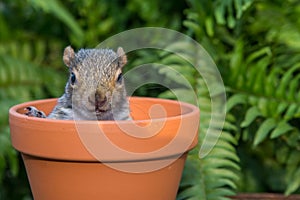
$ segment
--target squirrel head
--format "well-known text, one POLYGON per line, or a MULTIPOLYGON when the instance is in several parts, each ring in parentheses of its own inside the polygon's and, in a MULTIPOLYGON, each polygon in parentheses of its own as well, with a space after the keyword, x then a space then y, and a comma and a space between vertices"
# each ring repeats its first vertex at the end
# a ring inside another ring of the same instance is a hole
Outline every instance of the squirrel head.
POLYGON ((72 104, 72 108, 78 119, 94 120, 96 116, 98 120, 111 120, 115 118, 113 115, 113 110, 119 112, 118 110, 122 111, 122 109, 128 109, 126 94, 122 73, 122 69, 126 63, 127 59, 123 49, 120 46, 116 52, 110 49, 80 49, 76 54, 72 48, 69 46, 64 49, 63 60, 66 66, 68 66, 70 73, 69 80, 66 86, 66 95, 68 95, 72 104))

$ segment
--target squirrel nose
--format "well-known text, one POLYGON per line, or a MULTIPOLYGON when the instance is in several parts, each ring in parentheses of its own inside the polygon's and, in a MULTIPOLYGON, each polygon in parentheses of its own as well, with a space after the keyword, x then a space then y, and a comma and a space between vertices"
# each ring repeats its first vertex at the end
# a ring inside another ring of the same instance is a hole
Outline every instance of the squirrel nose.
POLYGON ((107 99, 106 95, 102 95, 96 92, 95 95, 95 103, 97 107, 101 107, 106 103, 107 99))

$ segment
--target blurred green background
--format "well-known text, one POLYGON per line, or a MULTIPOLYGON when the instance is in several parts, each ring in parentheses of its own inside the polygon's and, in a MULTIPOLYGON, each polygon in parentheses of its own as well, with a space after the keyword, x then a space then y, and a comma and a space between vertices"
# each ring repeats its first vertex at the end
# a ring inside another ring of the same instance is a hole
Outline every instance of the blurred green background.
MULTIPOLYGON (((132 28, 148 26, 155 26, 173 29, 192 37, 206 49, 215 61, 222 76, 226 88, 227 102, 227 114, 224 129, 214 150, 206 157, 198 159, 198 148, 189 155, 178 194, 178 199, 210 199, 214 200, 223 199, 240 192, 269 192, 289 194, 300 193, 300 57, 300 0, 294 0, 181 0, 177 1, 169 0, 162 1, 116 0, 1 0, 0 5, 0 183, 0 200, 28 200, 32 199, 23 164, 18 153, 11 147, 8 122, 8 109, 15 104, 36 99, 59 97, 63 92, 68 73, 62 62, 62 54, 64 47, 71 44, 75 49, 86 47, 94 47, 102 41, 113 35, 132 28)), ((201 113, 200 144, 203 140, 210 117, 210 99, 205 83, 200 75, 188 64, 170 54, 163 54, 157 51, 142 51, 129 56, 128 70, 140 64, 159 60, 164 64, 171 66, 187 78, 196 92, 201 113)), ((164 88, 156 85, 149 85, 138 90, 135 95, 172 98, 172 94, 164 88)), ((167 78, 173 76, 162 71, 161 75, 167 78)), ((180 44, 179 47, 185 50, 185 45, 180 44)), ((215 124, 216 129, 221 125, 215 124)))

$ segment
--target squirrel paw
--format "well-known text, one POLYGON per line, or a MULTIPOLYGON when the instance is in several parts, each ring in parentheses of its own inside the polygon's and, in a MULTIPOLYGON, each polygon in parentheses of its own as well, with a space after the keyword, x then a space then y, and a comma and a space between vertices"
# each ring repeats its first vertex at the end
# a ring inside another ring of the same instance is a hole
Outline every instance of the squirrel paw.
POLYGON ((46 118, 46 117, 45 113, 39 110, 32 106, 28 106, 30 107, 26 107, 24 110, 28 111, 24 114, 31 117, 46 118))

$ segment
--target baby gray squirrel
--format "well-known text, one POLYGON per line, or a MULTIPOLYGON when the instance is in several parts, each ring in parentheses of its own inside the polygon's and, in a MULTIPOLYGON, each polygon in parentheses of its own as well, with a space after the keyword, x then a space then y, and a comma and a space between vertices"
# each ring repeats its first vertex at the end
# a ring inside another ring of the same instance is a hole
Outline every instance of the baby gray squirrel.
POLYGON ((26 108, 27 112, 25 114, 29 116, 44 118, 70 120, 74 119, 79 120, 130 120, 129 104, 127 99, 124 81, 122 75, 122 69, 127 62, 127 58, 122 48, 118 48, 117 53, 110 49, 80 49, 76 54, 70 45, 64 49, 63 60, 65 64, 69 69, 70 75, 65 87, 65 92, 58 100, 57 104, 49 115, 47 116, 41 111, 32 106, 26 108))

